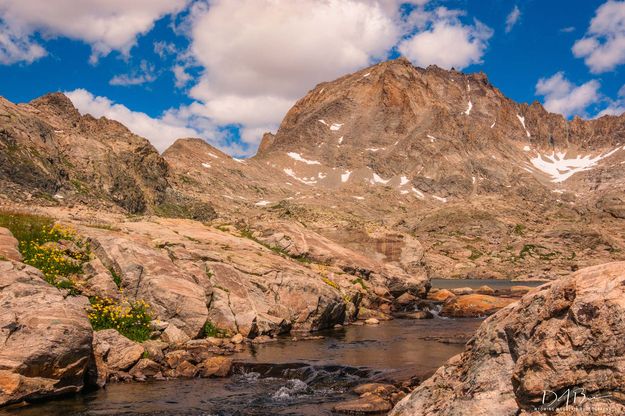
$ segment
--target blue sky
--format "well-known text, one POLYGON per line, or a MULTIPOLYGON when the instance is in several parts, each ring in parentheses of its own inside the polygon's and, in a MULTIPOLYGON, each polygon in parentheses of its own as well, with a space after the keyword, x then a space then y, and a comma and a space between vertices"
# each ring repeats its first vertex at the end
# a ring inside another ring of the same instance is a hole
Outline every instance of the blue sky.
POLYGON ((319 82, 335 78, 381 60, 403 55, 419 66, 434 64, 470 72, 483 71, 505 95, 522 102, 541 101, 551 111, 586 117, 625 112, 625 46, 625 7, 625 1, 598 1, 416 0, 300 0, 296 1, 238 0, 146 0, 101 2, 94 0, 20 0, 0 0, 0 94, 13 102, 25 102, 51 91, 66 91, 80 111, 117 119, 147 138, 162 152, 176 137, 199 136, 237 157, 253 154, 264 130, 274 130, 294 101, 319 82))

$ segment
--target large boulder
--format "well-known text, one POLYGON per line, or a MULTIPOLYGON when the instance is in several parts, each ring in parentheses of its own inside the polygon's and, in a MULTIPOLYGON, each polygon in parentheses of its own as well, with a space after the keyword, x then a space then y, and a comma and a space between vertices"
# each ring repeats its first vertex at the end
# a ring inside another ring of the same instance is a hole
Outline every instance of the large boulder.
POLYGON ((196 284, 193 278, 175 265, 167 255, 149 242, 139 238, 125 238, 114 235, 106 235, 100 230, 96 231, 90 230, 90 240, 92 249, 102 263, 109 269, 114 271, 121 278, 121 286, 126 296, 136 299, 140 299, 149 303, 157 318, 171 323, 181 330, 190 338, 198 337, 207 318, 207 300, 205 290, 196 284))
POLYGON ((583 414, 597 414, 618 415, 625 413, 623 402, 625 379, 625 262, 618 262, 583 269, 566 278, 543 285, 484 321, 464 352, 454 357, 394 408, 392 416, 422 415, 509 415, 526 414, 541 408, 553 411, 568 404, 570 408, 583 414))
POLYGON ((100 356, 101 360, 95 361, 105 364, 105 368, 97 369, 106 373, 110 373, 120 371, 127 371, 142 358, 144 352, 144 348, 141 344, 134 342, 122 335, 116 329, 108 329, 94 332, 93 346, 95 354, 100 356))
POLYGON ((22 256, 18 249, 18 241, 16 240, 8 229, 0 227, 0 260, 13 260, 18 262, 22 261, 22 256))
POLYGON ((480 317, 490 315, 511 303, 514 302, 514 299, 506 298, 502 298, 480 294, 471 294, 454 297, 446 301, 441 311, 441 315, 451 317, 480 317))
POLYGON ((91 356, 92 331, 85 309, 86 299, 82 297, 64 297, 60 291, 43 280, 43 276, 38 270, 26 265, 0 260, 0 406, 27 400, 32 400, 80 391, 83 387, 86 372, 91 356))

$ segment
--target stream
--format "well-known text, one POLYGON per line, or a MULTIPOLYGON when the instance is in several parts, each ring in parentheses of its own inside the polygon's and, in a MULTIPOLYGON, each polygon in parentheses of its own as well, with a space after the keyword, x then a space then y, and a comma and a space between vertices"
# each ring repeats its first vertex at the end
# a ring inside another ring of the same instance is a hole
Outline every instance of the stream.
MULTIPOLYGON (((375 326, 353 325, 317 333, 322 339, 294 341, 289 338, 258 345, 251 344, 245 352, 234 355, 233 376, 223 379, 195 379, 109 384, 103 389, 85 392, 70 397, 22 407, 5 409, 6 414, 24 416, 45 415, 49 416, 170 415, 235 416, 242 415, 332 415, 333 404, 358 397, 351 392, 354 386, 369 382, 394 382, 407 380, 414 376, 423 378, 429 376, 449 358, 463 351, 465 343, 481 323, 482 319, 450 319, 437 317, 433 319, 419 320, 395 319, 375 326)), ((435 287, 456 287, 469 286, 468 281, 456 281, 432 282, 435 287)), ((495 284, 498 288, 517 284, 509 281, 495 284)))

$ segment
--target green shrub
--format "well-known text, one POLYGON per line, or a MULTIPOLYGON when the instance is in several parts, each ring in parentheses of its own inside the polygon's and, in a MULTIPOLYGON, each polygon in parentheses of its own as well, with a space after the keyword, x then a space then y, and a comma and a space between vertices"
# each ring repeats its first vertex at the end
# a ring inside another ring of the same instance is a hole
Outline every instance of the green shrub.
POLYGON ((366 290, 367 288, 365 283, 362 278, 363 277, 359 277, 351 281, 352 284, 360 284, 362 288, 366 290))
POLYGON ((119 301, 109 298, 103 298, 95 297, 90 299, 91 308, 88 314, 89 319, 94 330, 115 329, 121 334, 134 341, 141 342, 148 340, 150 335, 150 324, 152 317, 149 304, 140 299, 134 301, 123 298, 119 301))
POLYGON ((121 276, 118 275, 112 267, 111 269, 109 269, 110 272, 113 280, 117 287, 120 288, 122 283, 122 281, 121 276))
POLYGON ((210 337, 225 338, 230 336, 229 331, 225 329, 221 329, 211 322, 210 321, 206 321, 203 327, 203 337, 210 337))

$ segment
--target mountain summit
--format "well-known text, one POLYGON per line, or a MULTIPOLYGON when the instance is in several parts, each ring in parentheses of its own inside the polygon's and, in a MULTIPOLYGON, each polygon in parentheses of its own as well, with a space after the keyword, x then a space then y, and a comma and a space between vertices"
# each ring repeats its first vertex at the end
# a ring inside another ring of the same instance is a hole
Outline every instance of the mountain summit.
POLYGON ((625 117, 605 116, 596 120, 568 119, 547 112, 540 104, 519 104, 505 97, 482 73, 468 74, 436 67, 418 68, 402 58, 378 64, 315 87, 287 113, 276 134, 265 133, 257 155, 243 160, 230 157, 200 139, 180 139, 160 156, 149 143, 117 122, 80 115, 63 94, 52 94, 19 106, 2 99, 0 103, 0 176, 4 198, 53 204, 83 204, 134 213, 142 212, 241 223, 267 231, 274 222, 294 222, 338 243, 382 261, 397 261, 409 270, 415 262, 425 266, 432 277, 529 277, 552 278, 576 268, 623 258, 625 236, 613 232, 625 218, 625 117), (406 257, 406 246, 418 254, 406 257))

